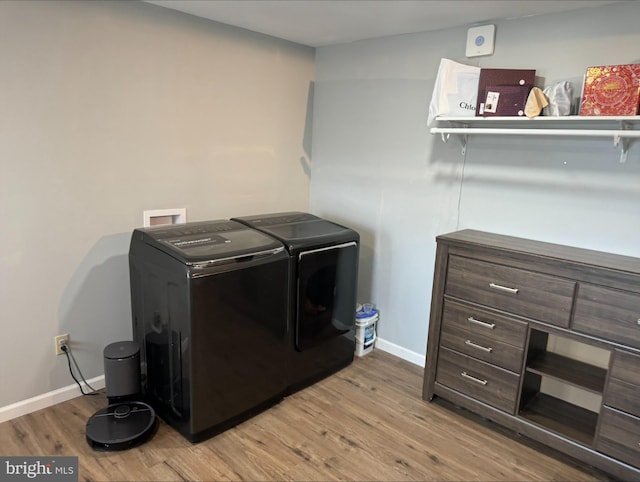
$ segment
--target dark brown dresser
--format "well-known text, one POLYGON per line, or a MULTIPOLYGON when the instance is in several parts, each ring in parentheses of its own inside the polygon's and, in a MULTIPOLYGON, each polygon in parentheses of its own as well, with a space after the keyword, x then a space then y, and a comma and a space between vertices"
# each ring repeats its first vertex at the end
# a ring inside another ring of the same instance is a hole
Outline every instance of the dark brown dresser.
POLYGON ((425 401, 438 396, 624 480, 640 480, 640 259, 471 230, 438 236, 423 393, 425 401))

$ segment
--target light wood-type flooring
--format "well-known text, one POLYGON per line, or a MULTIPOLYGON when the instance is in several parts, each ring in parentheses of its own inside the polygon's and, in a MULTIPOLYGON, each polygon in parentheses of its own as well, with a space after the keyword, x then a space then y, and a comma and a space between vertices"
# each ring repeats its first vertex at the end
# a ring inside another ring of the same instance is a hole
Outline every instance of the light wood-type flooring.
POLYGON ((607 479, 603 473, 476 417, 441 400, 428 403, 421 399, 423 369, 379 350, 374 350, 345 369, 292 396, 240 425, 199 444, 191 444, 163 422, 152 440, 136 448, 120 452, 95 452, 85 442, 85 423, 93 413, 107 404, 104 396, 82 397, 0 424, 0 455, 68 455, 79 456, 79 480, 213 480, 300 480, 368 480, 481 480, 525 481, 536 480, 589 481, 607 479))

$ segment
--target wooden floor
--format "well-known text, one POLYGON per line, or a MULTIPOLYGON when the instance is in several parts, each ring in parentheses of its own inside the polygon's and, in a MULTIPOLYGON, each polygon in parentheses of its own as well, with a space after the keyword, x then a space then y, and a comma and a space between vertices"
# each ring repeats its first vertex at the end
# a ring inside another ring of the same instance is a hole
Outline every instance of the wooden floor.
POLYGON ((163 422, 153 439, 139 447, 121 452, 95 452, 85 442, 85 423, 93 413, 107 404, 104 396, 79 398, 0 424, 0 455, 71 455, 79 457, 79 480, 86 480, 394 480, 506 480, 510 481, 551 480, 590 481, 608 479, 602 473, 475 417, 442 401, 427 403, 421 399, 422 369, 379 350, 375 350, 342 371, 284 400, 277 405, 242 424, 202 443, 192 445, 163 422))

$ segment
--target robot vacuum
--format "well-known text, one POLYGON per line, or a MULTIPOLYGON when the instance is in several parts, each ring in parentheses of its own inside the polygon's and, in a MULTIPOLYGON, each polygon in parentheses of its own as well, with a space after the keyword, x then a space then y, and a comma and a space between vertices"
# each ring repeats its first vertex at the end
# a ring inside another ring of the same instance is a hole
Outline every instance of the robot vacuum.
POLYGON ((100 450, 124 450, 141 444, 150 439, 157 429, 158 423, 154 409, 148 404, 136 400, 140 395, 140 351, 138 343, 131 341, 111 343, 104 350, 105 378, 106 392, 109 403, 107 407, 97 411, 88 421, 86 425, 86 440, 93 449, 100 450))
POLYGON ((123 402, 107 406, 94 414, 86 424, 86 439, 90 446, 97 450, 124 450, 138 445, 150 439, 157 427, 157 421, 155 413, 152 407, 142 402, 123 402))

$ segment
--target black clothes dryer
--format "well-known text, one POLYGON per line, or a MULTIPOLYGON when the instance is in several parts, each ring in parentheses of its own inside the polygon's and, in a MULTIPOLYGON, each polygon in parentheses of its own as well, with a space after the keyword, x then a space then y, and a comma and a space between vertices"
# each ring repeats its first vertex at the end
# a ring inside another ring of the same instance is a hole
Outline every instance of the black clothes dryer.
POLYGON ((160 416, 192 442, 203 440, 236 424, 279 401, 286 393, 288 384, 287 375, 288 328, 289 256, 282 244, 273 238, 235 222, 224 220, 137 229, 133 232, 129 255, 134 339, 141 345, 142 384, 143 395, 160 416))
POLYGON ((290 393, 300 389, 348 365, 354 360, 355 338, 354 334, 359 240, 359 235, 356 231, 307 213, 297 212, 287 212, 243 217, 233 219, 272 236, 284 243, 291 257, 291 284, 289 313, 291 322, 289 377, 290 393))

